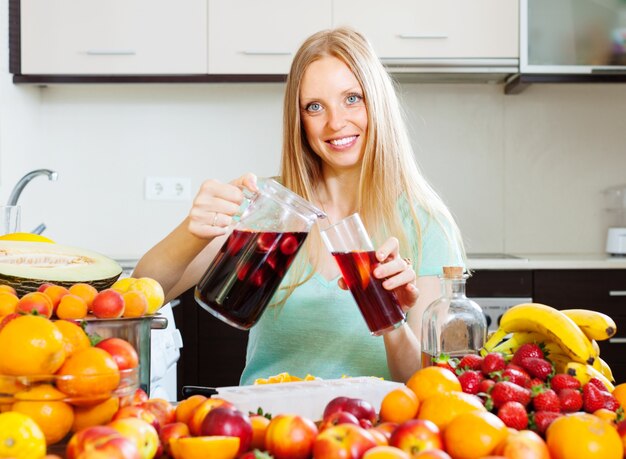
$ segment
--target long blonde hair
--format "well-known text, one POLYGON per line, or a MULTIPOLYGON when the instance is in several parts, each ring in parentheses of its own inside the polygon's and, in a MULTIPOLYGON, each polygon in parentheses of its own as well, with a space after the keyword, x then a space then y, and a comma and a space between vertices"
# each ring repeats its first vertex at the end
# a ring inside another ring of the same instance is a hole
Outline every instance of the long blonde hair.
MULTIPOLYGON (((446 206, 422 175, 417 165, 393 82, 365 37, 351 28, 343 27, 316 33, 303 43, 294 57, 286 84, 283 112, 283 143, 280 179, 285 186, 309 200, 314 202, 316 185, 322 178, 322 161, 311 149, 302 126, 299 97, 302 78, 309 64, 323 57, 330 56, 338 58, 348 66, 362 87, 368 118, 367 136, 357 196, 357 208, 373 240, 380 243, 392 234, 400 240, 400 254, 408 254, 414 259, 417 272, 421 258, 421 235, 424 229, 415 210, 417 206, 442 224, 450 242, 464 254, 459 230, 446 206), (398 202, 403 196, 407 200, 416 242, 411 244, 401 218, 398 202)), ((282 304, 296 287, 310 278, 305 273, 311 247, 320 239, 314 231, 310 236, 290 271, 290 281, 283 289, 283 293, 275 303, 282 304)))

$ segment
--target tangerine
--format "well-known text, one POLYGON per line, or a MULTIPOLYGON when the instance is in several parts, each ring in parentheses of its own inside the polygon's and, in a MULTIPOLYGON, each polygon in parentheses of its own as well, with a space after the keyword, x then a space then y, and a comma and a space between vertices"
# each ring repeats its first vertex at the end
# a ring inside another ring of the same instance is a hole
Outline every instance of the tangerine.
POLYGON ((240 441, 239 437, 229 436, 200 436, 196 437, 175 438, 170 440, 170 445, 172 456, 176 459, 202 459, 206 458, 217 459, 234 459, 237 455, 239 447, 240 441))
POLYGON ((82 297, 69 293, 60 298, 56 311, 56 315, 61 319, 82 319, 86 317, 88 313, 88 305, 82 297))
POLYGON ((69 291, 72 294, 81 297, 86 303, 89 309, 92 304, 94 299, 98 292, 96 288, 89 284, 83 283, 77 283, 70 286, 69 291))
POLYGON ((46 452, 46 441, 43 433, 37 424, 29 417, 21 413, 10 411, 0 414, 0 457, 7 458, 40 458, 45 456, 46 452))
POLYGON ((0 291, 0 318, 16 312, 16 308, 19 298, 15 295, 9 292, 5 291, 0 291))
POLYGON ((79 398, 73 402, 89 401, 93 403, 107 399, 117 387, 120 381, 120 373, 117 365, 109 353, 100 348, 90 347, 76 352, 69 357, 57 373, 60 377, 57 382, 57 386, 64 394, 79 398))
POLYGON ((421 369, 415 372, 406 383, 407 387, 413 391, 417 396, 420 403, 435 393, 442 393, 454 391, 461 392, 462 388, 458 379, 454 373, 448 369, 436 366, 431 366, 421 369))
POLYGON ((80 325, 70 320, 55 320, 55 325, 63 336, 63 340, 66 357, 69 357, 79 350, 89 348, 91 344, 88 336, 80 325))
POLYGON ((479 412, 485 412, 486 410, 479 398, 473 395, 460 392, 450 392, 448 393, 437 393, 429 397, 422 402, 420 406, 417 418, 430 420, 434 423, 443 431, 450 422, 456 417, 461 414, 478 411, 479 412))
POLYGON ((407 453, 400 449, 395 447, 379 445, 366 451, 362 458, 363 459, 411 459, 407 453))
POLYGON ((0 331, 0 349, 2 349, 2 359, 0 359, 0 374, 17 375, 43 375, 55 373, 63 364, 66 356, 64 347, 63 336, 54 323, 44 317, 32 315, 23 315, 15 318, 7 323, 0 331))
POLYGON ((418 412, 419 405, 419 401, 415 392, 405 386, 401 386, 391 391, 385 395, 381 403, 380 414, 381 421, 401 423, 411 419, 415 418, 418 412))
POLYGON ((585 413, 572 413, 558 418, 551 423, 546 432, 546 440, 551 459, 576 459, 580 458, 591 459, 622 459, 624 452, 622 441, 617 431, 610 423, 591 414, 585 413))
POLYGON ((507 437, 508 433, 507 427, 499 417, 492 413, 486 412, 471 412, 461 414, 452 419, 446 428, 443 433, 445 448, 450 455, 456 459, 476 459, 481 458, 492 453, 499 444, 507 437))

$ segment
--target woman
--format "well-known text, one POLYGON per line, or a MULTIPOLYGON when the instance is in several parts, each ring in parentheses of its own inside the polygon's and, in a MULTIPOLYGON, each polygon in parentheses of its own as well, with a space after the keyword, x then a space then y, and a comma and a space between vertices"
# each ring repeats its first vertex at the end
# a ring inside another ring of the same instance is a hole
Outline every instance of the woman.
MULTIPOLYGON (((317 33, 305 41, 294 58, 287 81, 284 102, 284 132, 280 182, 324 210, 330 224, 358 211, 377 247, 376 255, 380 263, 374 271, 375 276, 384 280, 383 287, 395 292, 408 315, 406 324, 380 337, 370 335, 330 253, 323 247, 317 227, 313 229, 270 306, 250 332, 245 368, 241 380, 242 384, 285 371, 300 376, 310 373, 323 378, 372 375, 405 382, 420 366, 420 340, 421 318, 426 306, 441 295, 438 276, 443 265, 462 263, 464 256, 458 230, 447 208, 421 175, 416 164, 392 82, 366 39, 352 29, 340 28, 317 33)), ((227 185, 211 180, 204 183, 195 199, 189 215, 176 229, 142 258, 136 268, 135 276, 149 276, 161 281, 169 300, 196 284, 223 242, 226 229, 243 199, 242 187, 256 190, 254 174, 246 174, 227 185)))

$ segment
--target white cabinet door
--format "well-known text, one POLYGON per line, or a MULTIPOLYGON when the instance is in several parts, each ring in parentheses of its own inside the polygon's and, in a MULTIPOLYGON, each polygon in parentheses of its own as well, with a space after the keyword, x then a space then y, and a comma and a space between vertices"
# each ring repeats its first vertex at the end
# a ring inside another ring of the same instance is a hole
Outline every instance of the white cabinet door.
POLYGON ((62 74, 75 75, 206 74, 206 31, 207 25, 206 0, 21 0, 21 74, 62 74))
POLYGON ((517 58, 519 54, 518 37, 519 0, 385 0, 333 0, 333 26, 349 25, 362 32, 371 42, 380 58, 389 60, 413 58, 448 59, 460 59, 479 58, 483 59, 506 58, 517 58))
POLYGON ((210 74, 286 74, 296 51, 306 38, 317 31, 331 27, 331 0, 269 0, 261 1, 239 0, 209 0, 209 11, 208 68, 210 74))

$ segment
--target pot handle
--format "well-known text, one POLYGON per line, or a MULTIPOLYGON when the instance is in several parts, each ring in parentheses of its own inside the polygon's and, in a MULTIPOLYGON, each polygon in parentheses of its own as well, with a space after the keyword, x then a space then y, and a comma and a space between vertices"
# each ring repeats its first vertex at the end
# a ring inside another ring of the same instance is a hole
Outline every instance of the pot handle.
POLYGON ((154 330, 159 330, 166 329, 168 325, 168 321, 167 317, 153 317, 151 321, 151 326, 150 328, 154 330))

